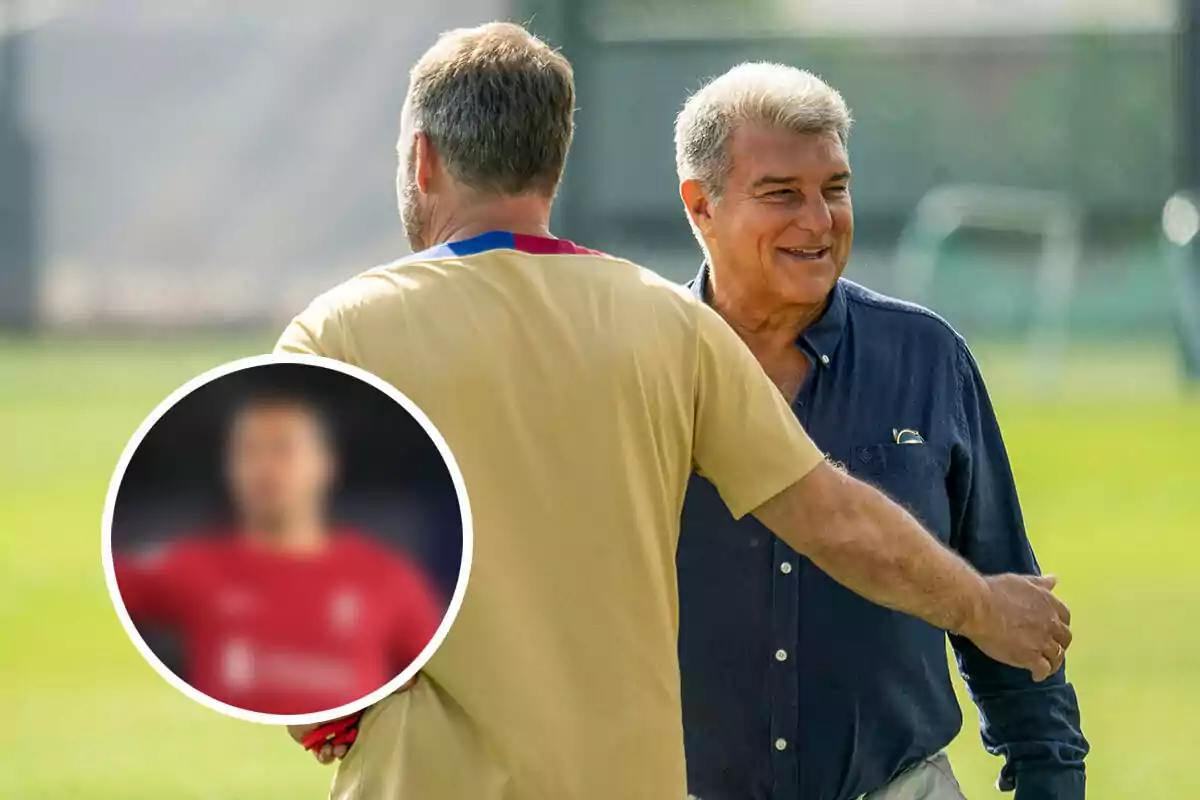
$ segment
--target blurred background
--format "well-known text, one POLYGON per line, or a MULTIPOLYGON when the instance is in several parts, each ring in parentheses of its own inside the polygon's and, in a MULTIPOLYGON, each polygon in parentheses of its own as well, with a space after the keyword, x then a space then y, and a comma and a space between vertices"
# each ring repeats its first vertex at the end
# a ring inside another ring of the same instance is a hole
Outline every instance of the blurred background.
MULTIPOLYGON (((224 361, 269 349, 282 325, 318 293, 356 272, 406 254, 394 200, 395 141, 409 67, 440 30, 500 18, 527 22, 572 58, 579 83, 578 135, 554 223, 556 234, 640 261, 676 280, 694 275, 699 258, 676 193, 671 120, 690 90, 742 60, 777 60, 816 71, 844 94, 857 120, 851 143, 858 236, 848 276, 873 288, 930 305, 969 337, 996 401, 1035 547, 1076 614, 1068 673, 1081 695, 1092 798, 1200 797, 1193 726, 1200 713, 1200 397, 1200 260, 1195 192, 1200 191, 1200 0, 443 0, 439 3, 230 0, 0 0, 0 322, 7 331, 0 340, 0 704, 17 723, 0 732, 0 795, 31 797, 319 797, 329 777, 278 731, 224 719, 179 696, 142 663, 111 613, 99 565, 99 521, 106 483, 125 442, 150 409, 183 381, 224 361)), ((952 755, 969 798, 992 798, 999 763, 981 750, 970 703, 952 755)))

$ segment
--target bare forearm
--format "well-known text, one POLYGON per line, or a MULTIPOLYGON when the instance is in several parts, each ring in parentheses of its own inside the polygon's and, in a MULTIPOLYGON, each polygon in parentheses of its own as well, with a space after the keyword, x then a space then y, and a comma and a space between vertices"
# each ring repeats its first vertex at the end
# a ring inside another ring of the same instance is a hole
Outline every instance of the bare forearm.
POLYGON ((962 631, 978 613, 989 588, 977 571, 924 530, 912 516, 876 490, 825 464, 814 472, 755 511, 754 515, 788 544, 846 587, 880 605, 908 613, 945 630, 962 631))

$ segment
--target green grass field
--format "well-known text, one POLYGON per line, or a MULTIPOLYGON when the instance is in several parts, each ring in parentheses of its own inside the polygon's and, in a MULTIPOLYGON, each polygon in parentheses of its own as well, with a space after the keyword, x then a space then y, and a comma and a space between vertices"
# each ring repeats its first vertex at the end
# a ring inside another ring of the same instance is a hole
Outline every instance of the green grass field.
MULTIPOLYGON (((100 567, 100 518, 109 475, 126 441, 146 414, 169 392, 204 369, 266 348, 269 338, 204 342, 0 343, 0 703, 6 718, 0 738, 0 798, 252 798, 315 798, 324 796, 330 773, 299 751, 281 730, 229 720, 191 703, 160 679, 129 644, 110 606, 100 567)), ((1195 721, 1200 718, 1200 433, 1200 400, 1185 400, 1171 377, 1170 352, 1163 347, 1091 352, 1071 362, 1062 391, 1050 399, 1030 392, 1018 361, 1005 352, 980 354, 1010 447, 1032 537, 1044 568, 1062 575, 1061 594, 1073 607, 1076 638, 1068 668, 1082 699, 1085 730, 1094 746, 1089 766, 1092 799, 1200 798, 1195 721)), ((1001 797, 992 787, 999 763, 982 753, 971 710, 952 754, 969 798, 1001 797)))

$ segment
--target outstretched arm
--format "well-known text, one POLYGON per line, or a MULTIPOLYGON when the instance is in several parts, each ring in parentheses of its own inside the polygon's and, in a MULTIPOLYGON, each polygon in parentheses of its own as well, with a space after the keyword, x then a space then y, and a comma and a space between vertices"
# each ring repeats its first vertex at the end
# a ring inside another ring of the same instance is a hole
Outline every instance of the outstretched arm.
POLYGON ((1049 592, 1054 580, 1007 575, 986 578, 924 530, 911 515, 876 490, 829 465, 800 427, 793 413, 745 345, 710 308, 699 307, 693 458, 699 471, 711 479, 736 518, 750 511, 779 537, 842 584, 876 603, 917 616, 943 629, 967 637, 996 660, 1029 670, 1040 680, 1057 670, 1070 639, 1068 610, 1049 592))
POLYGON ((1038 681, 1057 671, 1070 640, 1067 609, 1050 593, 1054 580, 1007 575, 986 578, 924 530, 912 516, 874 489, 824 462, 811 471, 807 476, 755 510, 754 515, 796 551, 805 555, 834 579, 873 602, 916 616, 938 627, 969 638, 993 658, 1030 671, 1038 681))

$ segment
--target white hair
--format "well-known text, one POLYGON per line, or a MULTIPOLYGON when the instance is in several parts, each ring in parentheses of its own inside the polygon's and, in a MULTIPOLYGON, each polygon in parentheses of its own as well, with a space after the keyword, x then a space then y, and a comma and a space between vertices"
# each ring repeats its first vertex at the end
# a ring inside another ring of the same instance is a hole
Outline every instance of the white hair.
POLYGON ((707 83, 688 99, 676 120, 675 135, 677 169, 680 180, 696 179, 714 199, 719 199, 731 166, 727 143, 735 130, 742 122, 780 128, 802 134, 836 134, 845 148, 853 119, 840 93, 811 72, 781 64, 749 61, 739 65, 707 83))

